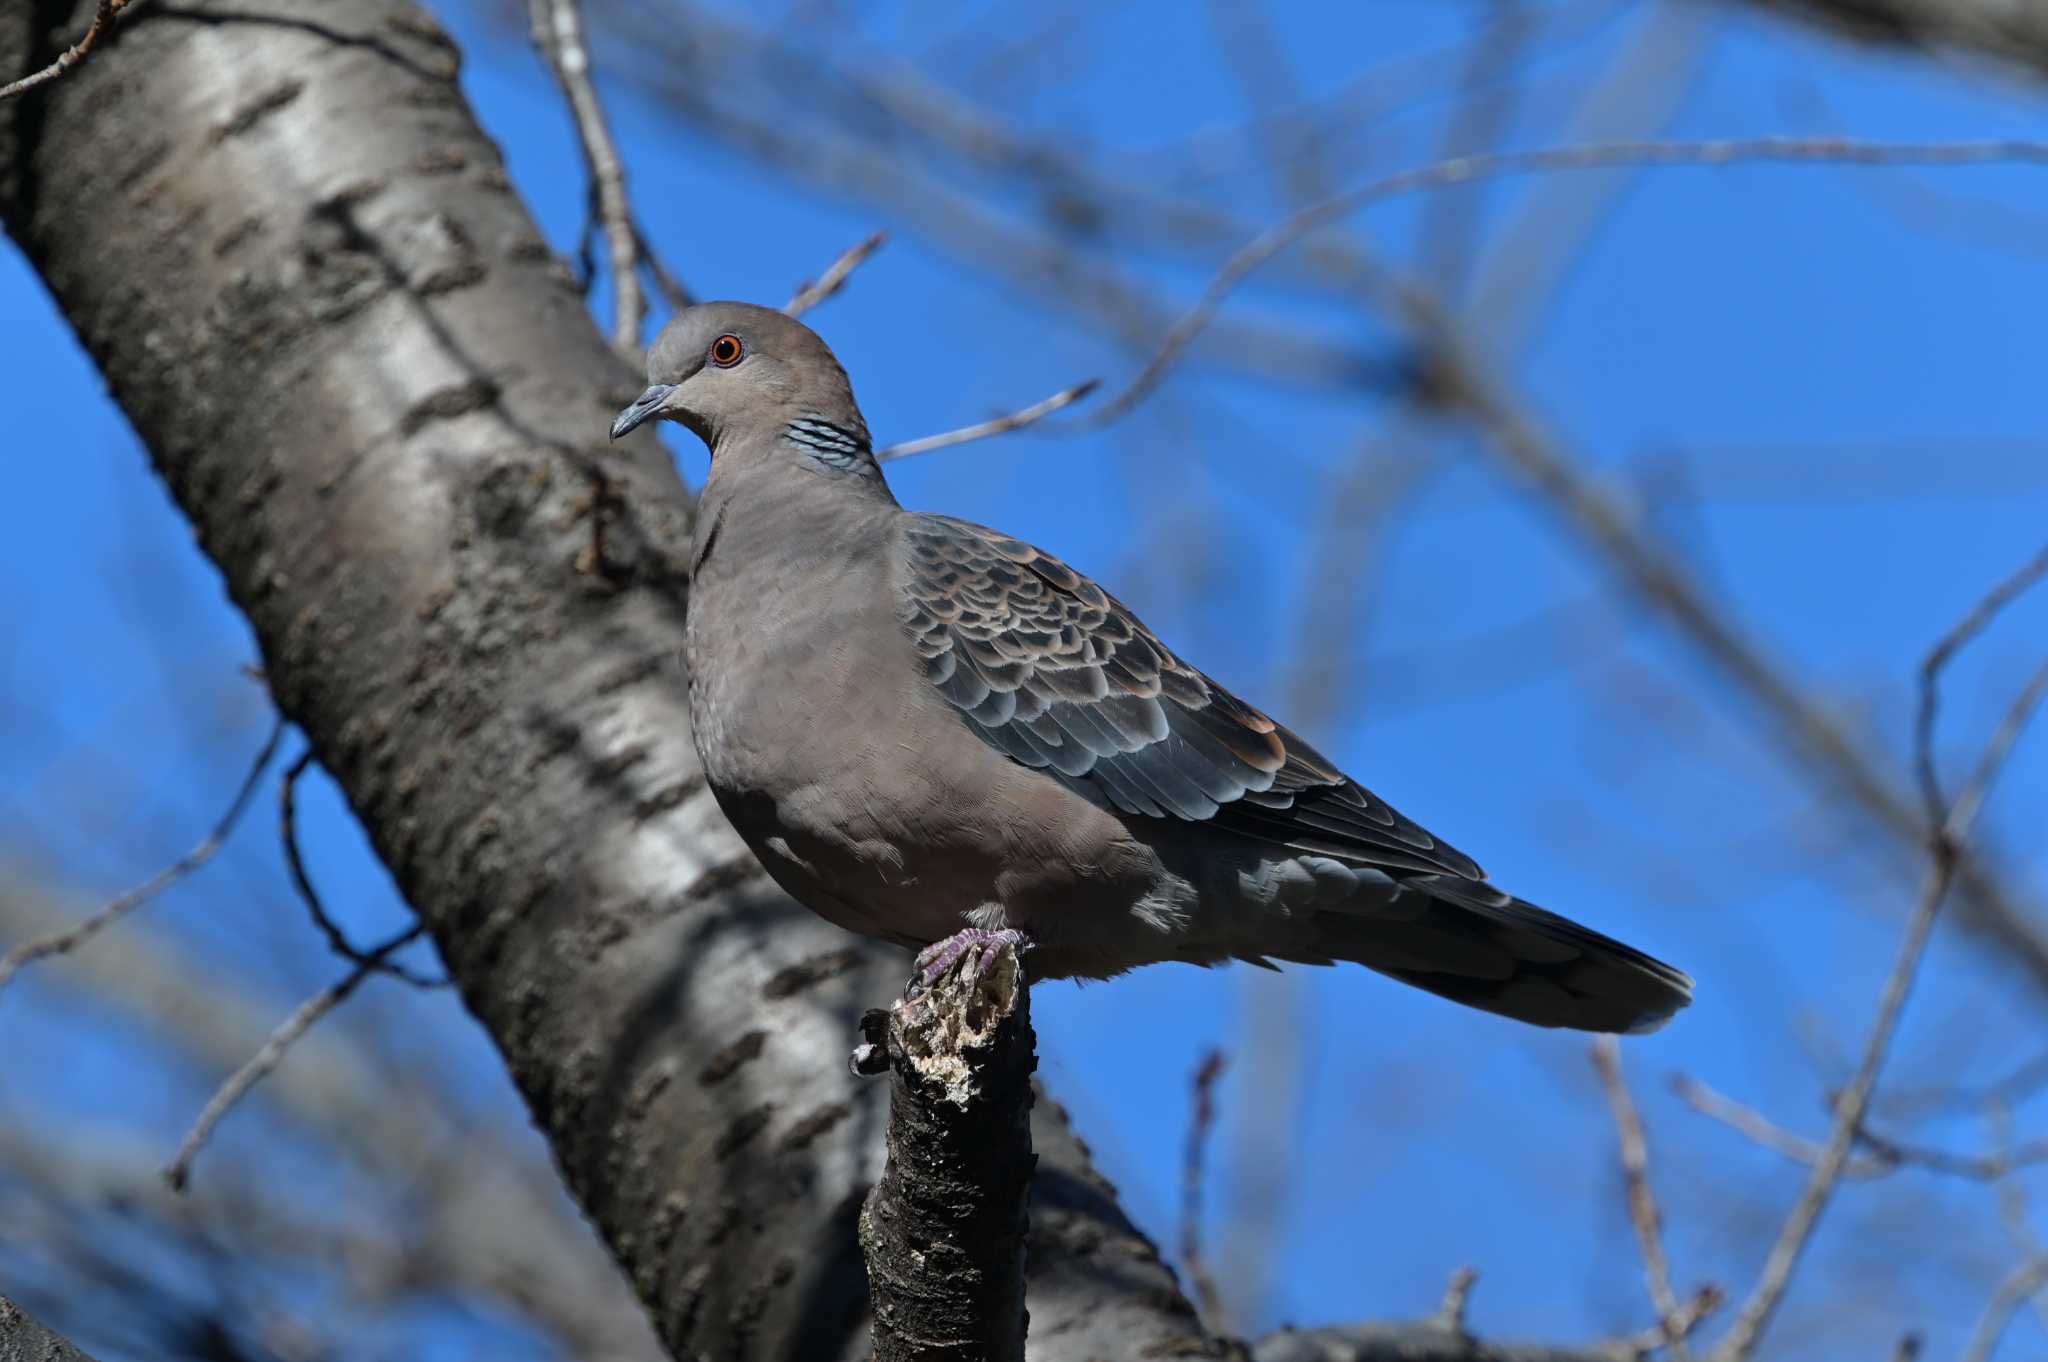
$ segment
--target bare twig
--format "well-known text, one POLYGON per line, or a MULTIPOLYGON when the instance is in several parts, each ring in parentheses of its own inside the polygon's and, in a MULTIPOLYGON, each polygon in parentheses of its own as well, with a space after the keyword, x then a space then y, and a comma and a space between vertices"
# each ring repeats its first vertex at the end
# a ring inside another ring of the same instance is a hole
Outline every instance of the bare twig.
POLYGON ((0 87, 0 99, 11 98, 60 77, 87 57, 131 0, 98 0, 93 18, 84 35, 48 65, 17 80, 0 87))
POLYGON ((288 1049, 311 1027, 342 1002, 392 954, 424 933, 424 924, 415 924, 369 952, 362 964, 300 1005, 248 1062, 228 1077, 206 1104, 163 1174, 172 1189, 182 1191, 187 1186, 191 1163, 225 1113, 280 1063, 288 1049))
POLYGON ((1930 823, 1938 823, 1943 819, 1945 806, 1934 758, 1934 729, 1939 703, 1938 677, 1956 652, 1977 636, 2006 605, 2048 574, 2048 546, 1984 596, 1924 659, 1915 734, 1916 772, 1930 823))
POLYGON ((1212 1274, 1208 1271, 1202 1252, 1202 1206, 1207 1145, 1216 1121, 1215 1085, 1228 1064, 1222 1049, 1210 1048, 1199 1063, 1192 1078, 1194 1105, 1183 1157, 1181 1217, 1179 1244, 1181 1259, 1207 1323, 1213 1328, 1220 1327, 1223 1303, 1212 1274))
POLYGON ((2036 670, 2011 705, 1980 758, 1962 793, 1958 797, 1948 822, 1953 825, 1960 821, 1966 825, 1975 814, 1977 806, 1984 800, 1997 773, 2002 767, 2006 755, 2048 693, 2048 661, 2044 661, 2036 670))
POLYGON ((1445 1290, 1434 1320, 1439 1327, 1454 1334, 1469 1335, 1467 1318, 1470 1299, 1479 1276, 1478 1270, 1470 1265, 1462 1265, 1452 1271, 1446 1282, 1445 1290))
POLYGON ((1997 1181, 2022 1168, 2048 1162, 2048 1140, 2035 1140, 2016 1145, 2004 1146, 1987 1154, 1964 1154, 1895 1140, 1864 1128, 1858 1132, 1858 1142, 1871 1152, 1877 1162, 1894 1167, 1909 1166, 1980 1181, 1997 1181))
POLYGON ((615 307, 612 341, 614 348, 637 364, 646 308, 638 274, 638 253, 641 242, 627 196, 625 170, 591 77, 578 0, 528 0, 533 40, 561 87, 573 116, 590 174, 592 204, 607 241, 615 307))
POLYGON ((287 768, 280 785, 280 834, 289 874, 300 897, 332 951, 354 965, 384 973, 419 988, 449 987, 450 979, 424 976, 393 960, 381 959, 355 946, 329 914, 305 866, 297 834, 296 785, 315 758, 310 747, 287 768))
POLYGON ((787 315, 798 317, 835 295, 842 289, 854 270, 886 243, 887 231, 877 231, 845 251, 832 263, 818 280, 803 285, 782 309, 787 315))
POLYGON ((1760 1279, 1715 1355, 1717 1362, 1747 1362, 1790 1284, 1791 1277, 1847 1164, 1856 1135, 1943 899, 1952 881, 1957 860, 1951 855, 1940 855, 1927 877, 1879 999, 1878 1009, 1853 1078, 1838 1099, 1834 1127, 1799 1197, 1772 1247, 1760 1279))
POLYGON ((899 443, 876 451, 877 460, 886 461, 923 453, 1021 429, 1064 407, 1087 397, 1099 386, 1099 380, 1092 379, 1060 391, 1033 405, 991 420, 946 432, 899 443))
MULTIPOLYGON (((1863 1130, 1871 1095, 1937 916, 1962 862, 1964 843, 1989 789, 2018 735, 2035 712, 2048 686, 2048 665, 2008 707, 2007 712, 1966 784, 1946 810, 1932 808, 1936 824, 1929 837, 1930 868, 1879 1000, 1878 1008, 1852 1079, 1835 1101, 1835 1121, 1821 1156, 1771 1250, 1758 1283, 1716 1353, 1717 1362, 1747 1362, 1785 1293, 1795 1268, 1863 1130)), ((1938 704, 1937 685, 1941 670, 2017 593, 2013 581, 2029 584, 2038 578, 2023 571, 1999 584, 1931 649, 1920 673, 1921 720, 1916 726, 1916 760, 1922 770, 1930 769, 1934 726, 1929 713, 1938 704)))
MULTIPOLYGON (((1816 1165, 1824 1155, 1825 1146, 1775 1123, 1754 1108, 1719 1093, 1703 1082, 1688 1075, 1677 1075, 1672 1082, 1678 1095, 1697 1111, 1730 1127, 1765 1148, 1808 1166, 1816 1165)), ((1864 1178, 1882 1175, 1893 1167, 1877 1159, 1851 1160, 1841 1175, 1848 1178, 1864 1178)))
MULTIPOLYGON (((2048 1139, 2005 1145, 1985 1154, 1965 1154, 1893 1139, 1864 1127, 1856 1132, 1856 1143, 1868 1153, 1849 1162, 1841 1176, 1852 1179, 1877 1177, 1907 1167, 1979 1181, 1997 1181, 2022 1168, 2048 1162, 2048 1139)), ((1753 1108, 1720 1094, 1696 1078, 1680 1075, 1674 1081, 1674 1089, 1692 1108, 1740 1132, 1761 1146, 1808 1166, 1818 1163, 1826 1146, 1782 1127, 1753 1108)))
POLYGON ((278 716, 222 817, 198 844, 181 857, 139 885, 122 894, 73 927, 21 942, 0 957, 0 990, 25 965, 46 956, 69 952, 173 883, 201 867, 214 856, 237 825, 281 741, 285 720, 278 716))
POLYGON ((1669 1261, 1662 1237, 1661 1215, 1648 1176, 1648 1154, 1644 1128, 1623 1074, 1618 1040, 1610 1035, 1596 1039, 1590 1050, 1616 1126, 1630 1218, 1644 1262, 1646 1283, 1652 1304, 1665 1328, 1672 1358, 1686 1362, 1690 1354, 1679 1326, 1683 1308, 1673 1289, 1669 1261))
POLYGON ((1224 299, 1267 261, 1313 232, 1370 205, 1421 190, 1522 173, 1634 166, 1713 166, 1772 163, 1827 163, 1884 166, 1953 166, 2004 163, 2048 163, 2048 142, 2019 139, 1910 143, 1841 138, 1763 137, 1693 141, 1657 140, 1578 144, 1458 157, 1390 175, 1312 205, 1264 231, 1233 254, 1215 274, 1196 303, 1174 325, 1146 364, 1124 389, 1073 427, 1098 428, 1119 418, 1148 396, 1193 340, 1210 323, 1224 299))
POLYGON ((1689 1339, 1703 1321, 1724 1303, 1725 1295, 1719 1287, 1710 1284, 1702 1287, 1681 1305, 1676 1315, 1635 1334, 1613 1341, 1603 1351, 1606 1357, 1641 1362, 1667 1349, 1673 1341, 1689 1339))
POLYGON ((2013 1316, 2022 1306, 2048 1289, 2048 1257, 2035 1257, 2019 1263, 2002 1279, 1976 1325, 1961 1358, 1961 1362, 1989 1362, 2013 1316))

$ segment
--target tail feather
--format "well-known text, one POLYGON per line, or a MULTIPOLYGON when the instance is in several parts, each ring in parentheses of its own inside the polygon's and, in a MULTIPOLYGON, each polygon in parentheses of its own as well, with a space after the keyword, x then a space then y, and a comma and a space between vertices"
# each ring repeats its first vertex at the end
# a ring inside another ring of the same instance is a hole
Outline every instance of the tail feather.
POLYGON ((1683 972, 1622 943, 1475 880, 1445 875, 1405 877, 1401 889, 1425 893, 1432 902, 1424 913, 1398 916, 1353 912, 1317 913, 1312 953, 1355 961, 1392 977, 1466 1005, 1536 1025, 1602 1032, 1644 1033, 1659 1028, 1691 1000, 1692 980, 1683 972))

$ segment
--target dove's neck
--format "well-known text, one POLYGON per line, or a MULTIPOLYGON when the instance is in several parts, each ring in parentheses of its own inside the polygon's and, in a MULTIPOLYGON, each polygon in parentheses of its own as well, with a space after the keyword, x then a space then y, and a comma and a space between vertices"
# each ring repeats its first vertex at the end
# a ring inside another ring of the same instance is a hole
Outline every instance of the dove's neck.
POLYGON ((866 446, 864 429, 856 441, 845 434, 812 429, 801 433, 806 444, 784 432, 764 433, 743 441, 721 442, 714 452, 709 477, 698 503, 692 558, 692 578, 744 576, 747 564, 775 563, 794 571, 831 569, 879 542, 879 528, 901 511, 866 446))

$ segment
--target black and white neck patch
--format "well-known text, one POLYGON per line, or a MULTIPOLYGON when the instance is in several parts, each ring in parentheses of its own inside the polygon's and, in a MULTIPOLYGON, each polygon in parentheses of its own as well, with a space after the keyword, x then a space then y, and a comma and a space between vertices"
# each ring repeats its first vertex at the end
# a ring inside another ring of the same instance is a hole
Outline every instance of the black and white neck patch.
POLYGON ((864 430, 843 426, 819 416, 807 414, 788 423, 784 428, 784 438, 801 448, 818 461, 830 467, 849 469, 872 465, 872 452, 869 438, 864 430))

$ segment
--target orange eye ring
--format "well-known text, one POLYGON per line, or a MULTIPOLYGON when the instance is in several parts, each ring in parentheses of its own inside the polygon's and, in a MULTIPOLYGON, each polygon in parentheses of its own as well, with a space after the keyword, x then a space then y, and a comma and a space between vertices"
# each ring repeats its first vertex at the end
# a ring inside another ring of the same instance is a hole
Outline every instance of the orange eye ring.
POLYGON ((717 367, 729 368, 735 365, 743 358, 744 348, 740 338, 731 334, 724 334, 713 341, 707 353, 710 362, 717 367))

